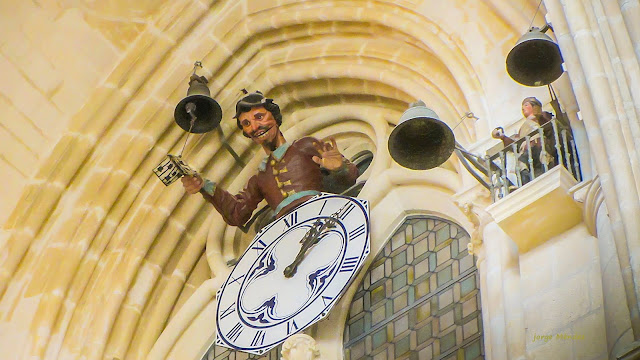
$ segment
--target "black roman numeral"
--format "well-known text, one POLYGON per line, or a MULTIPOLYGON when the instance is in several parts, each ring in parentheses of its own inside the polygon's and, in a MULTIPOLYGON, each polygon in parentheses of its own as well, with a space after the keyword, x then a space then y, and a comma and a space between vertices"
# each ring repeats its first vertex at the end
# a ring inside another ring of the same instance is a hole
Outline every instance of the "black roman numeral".
POLYGON ((359 257, 357 256, 353 256, 355 257, 350 257, 345 259, 339 271, 340 272, 349 272, 353 270, 356 266, 358 263, 359 257))
POLYGON ((232 277, 231 280, 229 283, 229 285, 234 284, 232 283, 238 282, 239 285, 240 283, 239 281, 243 279, 244 278, 246 274, 244 274, 234 279, 232 277))
POLYGON ((266 243, 265 243, 261 240, 259 240, 250 248, 256 250, 258 254, 263 250, 266 248, 266 243))
POLYGON ((293 213, 287 215, 283 220, 287 228, 289 228, 298 223, 298 214, 297 212, 293 212, 293 213))
POLYGON ((353 230, 349 232, 348 236, 349 238, 349 240, 351 240, 365 233, 366 227, 366 225, 365 224, 361 224, 360 226, 353 230))
POLYGON ((288 335, 298 330, 298 327, 296 323, 295 324, 295 320, 290 320, 292 321, 287 322, 287 335, 288 335))
POLYGON ((327 200, 326 199, 323 203, 323 204, 318 214, 322 214, 323 211, 326 204, 327 204, 327 200))
POLYGON ((251 346, 258 346, 263 344, 265 336, 265 331, 263 330, 259 330, 254 337, 251 343, 251 346))
POLYGON ((354 204, 350 202, 341 209, 339 215, 338 213, 338 217, 342 220, 344 220, 351 212, 355 207, 355 205, 354 204))
POLYGON ((240 322, 238 322, 227 334, 228 339, 232 341, 236 341, 239 336, 242 332, 244 328, 240 322))
POLYGON ((235 308, 236 303, 234 302, 226 309, 220 314, 220 319, 222 319, 235 312, 236 309, 235 308))

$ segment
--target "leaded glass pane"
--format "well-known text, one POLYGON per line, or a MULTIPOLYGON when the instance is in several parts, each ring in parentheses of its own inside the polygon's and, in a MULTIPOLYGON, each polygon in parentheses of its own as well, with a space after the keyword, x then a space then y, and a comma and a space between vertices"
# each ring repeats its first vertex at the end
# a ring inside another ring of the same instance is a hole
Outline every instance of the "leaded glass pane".
POLYGON ((233 350, 225 347, 216 346, 214 343, 203 357, 202 360, 246 360, 250 359, 271 360, 276 360, 280 359, 281 346, 277 346, 267 353, 262 355, 254 355, 238 351, 233 350))
POLYGON ((385 343, 387 342, 387 333, 386 328, 384 328, 380 330, 373 334, 372 338, 372 342, 373 348, 374 350, 381 346, 385 343))
POLYGON ((393 281, 393 292, 395 292, 403 289, 407 284, 407 276, 406 272, 404 272, 394 276, 393 281))
POLYGON ((373 261, 368 274, 366 274, 355 295, 345 328, 345 358, 354 360, 361 359, 373 360, 406 359, 416 360, 443 359, 469 360, 483 359, 482 321, 477 271, 474 258, 467 251, 469 236, 462 228, 446 220, 428 217, 413 217, 407 219, 373 261))
POLYGON ((407 300, 409 294, 407 293, 402 293, 396 297, 393 301, 394 313, 396 313, 401 310, 405 308, 408 304, 407 300))
POLYGON ((405 252, 400 252, 400 253, 394 256, 392 260, 392 270, 395 271, 401 268, 405 265, 407 264, 407 253, 405 252))
POLYGON ((410 350, 410 340, 409 336, 405 336, 405 337, 395 342, 395 357, 397 358, 404 354, 410 350))
POLYGON ((452 280, 452 270, 451 266, 447 266, 447 267, 439 271, 437 275, 438 279, 438 287, 439 287, 445 284, 451 280, 452 280))
POLYGON ((466 347, 464 350, 464 358, 465 360, 469 360, 482 359, 482 343, 481 339, 479 339, 474 342, 466 347))
POLYGON ((425 220, 417 220, 413 225, 413 231, 414 237, 417 237, 427 231, 427 221, 425 220))
POLYGON ((383 283, 378 286, 371 291, 370 296, 371 301, 371 305, 375 305, 379 302, 385 299, 385 284, 383 283))

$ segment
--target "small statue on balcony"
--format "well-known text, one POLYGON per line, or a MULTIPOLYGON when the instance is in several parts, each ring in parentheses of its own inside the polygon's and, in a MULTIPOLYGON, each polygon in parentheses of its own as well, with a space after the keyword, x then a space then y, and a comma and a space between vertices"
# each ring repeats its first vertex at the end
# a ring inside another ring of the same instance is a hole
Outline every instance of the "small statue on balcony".
MULTIPOLYGON (((543 163, 549 165, 553 162, 553 157, 548 150, 552 150, 550 137, 545 135, 545 152, 542 151, 542 142, 540 138, 540 134, 537 133, 530 136, 529 141, 525 141, 520 144, 517 150, 518 164, 522 186, 531 180, 531 168, 529 160, 530 155, 535 176, 541 175, 544 171, 543 163)), ((505 135, 503 127, 496 127, 492 132, 492 137, 501 140, 506 147, 530 134, 553 118, 553 114, 546 111, 542 112, 542 104, 536 97, 527 97, 522 102, 522 113, 525 119, 517 134, 510 136, 505 135)))

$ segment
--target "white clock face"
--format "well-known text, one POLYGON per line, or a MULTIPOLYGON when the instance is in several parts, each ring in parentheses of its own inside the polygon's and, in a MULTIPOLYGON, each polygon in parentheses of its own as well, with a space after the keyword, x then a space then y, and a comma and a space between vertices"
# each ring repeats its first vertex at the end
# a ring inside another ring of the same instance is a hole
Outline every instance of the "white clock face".
POLYGON ((293 211, 270 224, 260 231, 245 252, 218 293, 216 344, 255 354, 263 354, 282 342, 291 335, 300 331, 326 316, 361 267, 369 251, 369 232, 368 201, 331 194, 321 194, 304 203, 293 211), (315 229, 317 242, 304 250, 301 241, 315 229), (296 269, 293 274, 286 271, 287 267, 296 269), (327 222, 331 223, 334 218, 333 226, 326 226, 327 222))

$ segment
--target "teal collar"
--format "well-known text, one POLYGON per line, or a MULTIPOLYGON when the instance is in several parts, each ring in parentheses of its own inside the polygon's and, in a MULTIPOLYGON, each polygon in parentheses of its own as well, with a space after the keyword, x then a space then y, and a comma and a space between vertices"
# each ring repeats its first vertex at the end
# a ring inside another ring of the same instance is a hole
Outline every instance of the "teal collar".
POLYGON ((271 153, 271 155, 265 157, 261 162, 258 167, 259 172, 260 171, 265 171, 267 162, 270 156, 274 158, 275 160, 280 161, 284 156, 286 152, 291 145, 290 143, 286 142, 279 147, 271 153))

